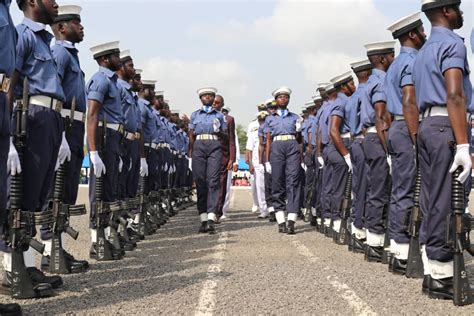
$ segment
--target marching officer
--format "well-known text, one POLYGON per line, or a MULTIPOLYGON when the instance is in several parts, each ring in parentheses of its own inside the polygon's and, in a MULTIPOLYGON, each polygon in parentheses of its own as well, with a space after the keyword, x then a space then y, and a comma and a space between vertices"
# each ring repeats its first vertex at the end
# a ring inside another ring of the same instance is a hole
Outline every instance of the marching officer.
POLYGON ((364 140, 363 127, 361 119, 361 97, 371 74, 373 67, 369 60, 360 61, 352 63, 351 67, 358 80, 359 84, 356 90, 349 100, 347 106, 349 112, 350 122, 350 131, 353 139, 351 147, 351 156, 353 168, 352 187, 353 196, 351 218, 351 247, 354 252, 364 252, 364 243, 366 239, 365 220, 365 214, 367 187, 367 168, 363 145, 364 140))
POLYGON ((303 208, 304 220, 307 221, 311 212, 312 202, 315 183, 315 163, 314 148, 311 143, 311 128, 314 123, 315 115, 317 111, 317 104, 312 100, 306 103, 306 110, 308 114, 302 125, 302 129, 304 156, 304 166, 305 172, 304 176, 303 203, 303 208))
POLYGON ((325 183, 332 186, 331 210, 333 223, 332 229, 336 235, 336 240, 339 240, 338 235, 340 231, 341 223, 340 210, 344 196, 344 190, 346 181, 348 174, 352 172, 352 163, 350 153, 351 142, 350 127, 350 118, 347 106, 349 98, 355 90, 354 80, 350 71, 331 80, 337 91, 337 96, 330 110, 329 119, 329 124, 330 144, 328 148, 328 165, 332 170, 332 184, 325 183))
POLYGON ((467 51, 463 39, 452 31, 463 27, 463 13, 460 7, 461 0, 422 0, 422 9, 432 26, 430 36, 416 57, 413 69, 413 78, 416 90, 416 103, 423 118, 419 128, 417 140, 419 149, 419 159, 422 182, 420 204, 423 216, 420 232, 420 242, 424 247, 424 261, 425 277, 422 290, 432 298, 453 299, 453 252, 446 242, 447 216, 451 211, 451 200, 452 172, 461 167, 462 172, 457 180, 464 184, 471 174, 471 158, 469 152, 466 111, 471 101, 472 86, 469 79, 469 68, 467 58, 467 51))
POLYGON ((381 262, 382 257, 385 233, 384 218, 387 214, 389 201, 390 161, 387 150, 385 133, 390 125, 390 119, 386 110, 386 96, 383 90, 383 84, 386 72, 394 58, 394 49, 395 41, 390 41, 386 42, 378 42, 365 45, 367 51, 367 55, 374 68, 362 95, 361 100, 361 120, 366 132, 364 143, 364 151, 368 168, 368 184, 365 215, 367 234, 366 260, 373 261, 381 262))
POLYGON ((302 159, 301 136, 301 127, 302 119, 297 115, 288 111, 287 107, 290 100, 291 90, 287 87, 281 87, 272 93, 277 105, 277 111, 266 118, 264 127, 267 137, 266 149, 267 160, 266 167, 272 174, 272 201, 280 233, 295 234, 295 224, 299 210, 301 193, 298 189, 300 185, 301 177, 300 171, 302 159), (286 224, 285 215, 285 209, 288 213, 288 225, 286 224))
MULTIPOLYGON (((14 88, 14 98, 20 101, 25 93, 29 98, 29 106, 27 123, 29 127, 27 131, 26 145, 23 149, 23 159, 21 169, 19 169, 19 162, 15 148, 11 142, 9 155, 11 175, 13 175, 21 170, 23 181, 22 209, 29 212, 39 212, 45 204, 54 175, 55 167, 69 158, 71 154, 65 137, 63 123, 60 111, 65 98, 58 73, 50 47, 50 42, 53 36, 46 30, 46 25, 52 25, 58 14, 58 6, 55 1, 36 2, 17 0, 17 4, 24 14, 24 19, 17 27, 18 40, 16 50, 15 71, 12 77, 11 83, 14 88), (29 83, 29 91, 23 91, 23 82, 26 77, 29 83)), ((63 283, 62 277, 57 276, 46 277, 35 265, 35 252, 30 246, 23 254, 25 265, 32 281, 36 297, 52 296, 51 288, 59 288, 63 283)), ((12 284, 12 275, 8 270, 2 284, 5 288, 12 284)), ((12 131, 16 129, 16 112, 12 119, 12 131)), ((34 227, 29 227, 33 232, 33 237, 36 231, 34 227)))
MULTIPOLYGON (((118 173, 120 157, 120 143, 122 138, 124 119, 122 109, 120 91, 117 85, 118 78, 115 72, 121 68, 119 41, 94 46, 90 49, 100 69, 92 77, 86 85, 86 91, 88 99, 87 122, 87 139, 91 164, 89 191, 92 247, 91 245, 90 253, 91 258, 97 258, 97 230, 95 217, 97 213, 96 202, 96 179, 103 176, 103 202, 114 202, 117 198, 114 186, 114 178, 118 173), (106 124, 107 132, 106 148, 98 148, 104 132, 104 124, 106 124), (101 149, 102 154, 98 155, 101 149)), ((122 250, 115 248, 107 239, 106 244, 111 250, 114 259, 122 259, 122 250)))
MULTIPOLYGON (((65 94, 66 100, 61 111, 63 117, 71 117, 72 120, 71 130, 66 137, 71 153, 71 158, 66 164, 66 176, 69 181, 64 181, 62 202, 69 205, 75 205, 77 199, 80 176, 84 154, 84 144, 86 101, 84 73, 81 69, 77 51, 75 44, 82 42, 84 37, 84 33, 80 15, 82 8, 75 5, 59 6, 59 13, 52 27, 56 40, 55 44, 52 49, 62 87, 65 94), (74 117, 71 116, 71 108, 73 99, 75 99, 74 117)), ((42 271, 49 271, 50 259, 52 243, 52 229, 51 224, 41 228, 41 238, 45 244, 45 249, 42 260, 41 267, 42 271)), ((87 261, 81 260, 77 260, 70 254, 67 251, 63 250, 69 269, 71 273, 83 272, 88 269, 88 265, 87 261)), ((51 187, 50 194, 51 199, 53 190, 51 187)))
POLYGON ((410 237, 404 229, 404 222, 407 210, 411 209, 414 204, 413 198, 416 173, 415 154, 413 147, 416 143, 416 136, 418 128, 418 112, 416 108, 416 95, 412 75, 413 65, 418 51, 423 45, 426 39, 420 14, 420 11, 397 21, 388 28, 394 38, 399 40, 401 44, 401 51, 388 70, 385 78, 384 89, 387 99, 387 109, 393 118, 393 121, 388 132, 388 147, 392 162, 392 188, 390 202, 389 222, 390 250, 394 257, 392 267, 394 273, 401 274, 405 273, 408 256, 410 237), (404 115, 412 102, 414 110, 406 114, 416 119, 408 121, 415 123, 408 127, 404 115))
POLYGON ((212 107, 217 93, 217 89, 210 87, 199 89, 197 92, 203 105, 202 108, 192 113, 189 124, 189 136, 190 140, 189 153, 193 174, 197 189, 198 201, 198 210, 200 215, 201 225, 199 232, 202 233, 208 232, 215 235, 215 229, 214 224, 217 219, 216 214, 218 205, 220 165, 222 157, 221 144, 218 138, 229 137, 225 133, 227 126, 223 114, 212 107))

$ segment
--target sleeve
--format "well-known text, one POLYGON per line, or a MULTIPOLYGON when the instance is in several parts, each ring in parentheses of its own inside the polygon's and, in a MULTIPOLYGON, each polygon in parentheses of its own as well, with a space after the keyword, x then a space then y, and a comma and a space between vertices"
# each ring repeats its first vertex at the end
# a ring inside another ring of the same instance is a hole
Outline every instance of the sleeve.
POLYGON ((229 160, 232 160, 230 161, 235 162, 236 151, 235 140, 236 135, 235 128, 235 121, 233 117, 228 117, 228 121, 229 141, 229 160))
POLYGON ((88 100, 94 100, 102 104, 108 91, 108 84, 107 80, 97 77, 93 77, 89 83, 87 89, 88 93, 87 98, 88 96, 88 100))
POLYGON ((341 104, 340 102, 339 102, 335 104, 332 110, 330 115, 333 116, 337 116, 343 118, 344 118, 345 113, 345 109, 344 108, 341 104))
POLYGON ((15 68, 18 72, 22 71, 25 60, 30 52, 30 42, 29 42, 27 34, 23 32, 23 27, 22 29, 21 24, 17 29, 19 36, 16 47, 16 51, 15 68))
POLYGON ((409 85, 414 85, 414 80, 412 75, 413 73, 413 69, 414 59, 411 59, 405 66, 402 71, 400 83, 400 86, 398 87, 402 88, 409 85))
POLYGON ((69 57, 66 52, 62 49, 58 47, 53 47, 52 52, 53 55, 57 66, 58 74, 61 80, 63 80, 66 69, 69 63, 70 62, 69 57))
POLYGON ((454 68, 458 68, 465 72, 466 70, 465 63, 466 65, 466 58, 467 54, 466 47, 462 43, 455 42, 445 46, 441 59, 441 69, 442 73, 443 73, 450 69, 454 68))
POLYGON ((188 125, 189 130, 190 129, 194 129, 193 130, 195 129, 194 119, 195 121, 195 117, 196 115, 194 111, 191 115, 188 125))
POLYGON ((381 102, 387 102, 387 98, 385 92, 383 88, 383 81, 381 81, 377 83, 372 91, 371 102, 372 102, 372 106, 376 104, 374 103, 381 102))
POLYGON ((226 120, 223 114, 219 113, 218 118, 220 120, 221 124, 221 131, 225 132, 228 128, 226 120))
MULTIPOLYGON (((247 140, 245 148, 246 150, 251 151, 253 150, 254 139, 254 135, 256 135, 251 133, 247 135, 247 140)), ((259 135, 260 133, 260 128, 259 130, 259 135)))

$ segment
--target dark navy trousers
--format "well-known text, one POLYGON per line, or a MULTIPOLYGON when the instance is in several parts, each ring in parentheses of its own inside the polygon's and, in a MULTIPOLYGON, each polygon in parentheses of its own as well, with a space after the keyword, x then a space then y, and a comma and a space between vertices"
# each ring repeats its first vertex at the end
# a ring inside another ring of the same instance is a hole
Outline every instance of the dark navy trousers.
POLYGON ((290 140, 288 141, 274 141, 271 145, 271 152, 270 161, 272 168, 272 198, 273 206, 276 211, 286 211, 289 213, 298 213, 301 195, 301 188, 300 184, 301 178, 301 156, 300 147, 296 140, 290 140), (288 201, 286 204, 285 197, 288 201))
POLYGON ((389 168, 386 155, 377 133, 367 133, 363 146, 367 164, 368 166, 368 182, 365 218, 366 227, 371 233, 378 234, 385 234, 383 219, 386 214, 384 214, 384 206, 388 206, 389 202, 389 185, 390 181, 389 168))
POLYGON ((331 210, 332 188, 332 178, 333 174, 331 164, 330 166, 328 158, 330 150, 328 145, 323 148, 322 156, 325 164, 322 173, 321 189, 320 198, 321 208, 322 212, 321 215, 323 219, 331 219, 331 210))
MULTIPOLYGON (((9 135, 0 135, 0 236, 4 236, 4 229, 6 228, 5 224, 7 220, 8 216, 7 205, 7 179, 8 181, 7 172, 7 163, 9 148, 9 135)), ((7 249, 3 238, 0 242, 0 251, 6 251, 7 249)))
MULTIPOLYGON (((105 152, 102 152, 101 157, 106 169, 105 175, 102 175, 103 179, 103 193, 102 200, 105 202, 113 202, 117 200, 116 183, 116 177, 118 174, 119 159, 120 151, 120 143, 122 138, 121 134, 111 129, 107 129, 107 136, 105 152)), ((89 189, 90 212, 91 228, 96 228, 96 223, 95 218, 97 210, 96 205, 96 187, 97 179, 94 173, 94 166, 91 162, 89 189)), ((100 144, 104 129, 100 128, 97 131, 97 137, 96 144, 100 144)))
POLYGON ((388 146, 392 162, 392 188, 390 201, 389 224, 389 231, 390 239, 394 240, 398 243, 409 243, 410 239, 407 233, 403 228, 407 210, 412 208, 414 203, 413 200, 415 179, 416 175, 415 153, 411 139, 405 121, 394 121, 389 129, 388 138, 388 146))
MULTIPOLYGON (((334 144, 330 144, 328 147, 328 166, 330 166, 332 173, 331 182, 326 184, 332 186, 332 197, 330 203, 331 214, 333 220, 337 220, 341 219, 340 215, 340 211, 342 206, 342 202, 344 197, 344 191, 348 173, 348 167, 343 157, 336 148, 334 144)), ((346 148, 350 149, 350 139, 343 139, 344 144, 346 148)))
POLYGON ((120 154, 123 164, 122 172, 120 172, 119 179, 119 198, 122 199, 131 198, 135 197, 138 189, 139 173, 140 166, 139 147, 139 141, 137 140, 131 141, 133 140, 124 139, 121 144, 120 154))
POLYGON ((157 184, 159 181, 160 174, 159 172, 158 165, 159 157, 158 159, 159 153, 154 149, 146 146, 145 150, 149 173, 148 174, 148 191, 144 193, 148 193, 151 191, 158 191, 157 184))
MULTIPOLYGON (((426 251, 429 259, 443 262, 447 262, 453 260, 453 253, 446 245, 447 217, 452 211, 451 206, 451 198, 452 176, 449 172, 454 156, 454 137, 450 122, 448 117, 433 116, 424 118, 420 125, 418 134, 419 160, 421 175, 421 186, 420 206, 423 216, 420 232, 420 243, 426 245, 426 251)), ((471 182, 469 177, 464 186, 466 190, 470 190, 471 182)))
POLYGON ((304 162, 307 168, 305 175, 304 199, 304 207, 309 210, 313 206, 313 202, 315 199, 316 174, 315 154, 314 150, 310 153, 306 152, 305 151, 304 162))
POLYGON ((353 173, 352 184, 353 196, 351 218, 352 222, 356 228, 361 229, 365 228, 365 209, 368 179, 367 174, 368 169, 363 148, 364 139, 357 138, 352 142, 351 151, 351 157, 353 165, 353 173))
POLYGON ((192 165, 193 175, 197 190, 197 206, 199 214, 208 213, 212 213, 216 214, 218 206, 220 187, 219 189, 220 173, 220 168, 222 156, 221 145, 220 140, 196 140, 193 148, 192 165))

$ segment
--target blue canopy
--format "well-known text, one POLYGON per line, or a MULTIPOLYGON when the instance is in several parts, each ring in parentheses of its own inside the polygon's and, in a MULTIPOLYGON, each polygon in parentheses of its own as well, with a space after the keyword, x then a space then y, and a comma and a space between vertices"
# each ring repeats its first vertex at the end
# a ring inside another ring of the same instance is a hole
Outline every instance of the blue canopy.
POLYGON ((244 158, 241 158, 238 162, 238 168, 239 170, 248 171, 249 169, 249 165, 246 163, 244 158))
POLYGON ((90 168, 90 162, 89 155, 85 155, 82 163, 82 168, 90 168))

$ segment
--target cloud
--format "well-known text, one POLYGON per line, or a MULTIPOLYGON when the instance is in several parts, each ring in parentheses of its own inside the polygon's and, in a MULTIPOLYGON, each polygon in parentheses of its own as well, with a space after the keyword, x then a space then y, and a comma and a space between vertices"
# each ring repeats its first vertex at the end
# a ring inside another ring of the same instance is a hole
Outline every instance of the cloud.
POLYGON ((223 94, 226 99, 237 100, 243 95, 248 94, 247 78, 244 70, 241 65, 234 61, 226 61, 206 62, 190 60, 174 59, 168 59, 157 57, 144 61, 143 66, 144 72, 141 78, 157 80, 157 89, 163 89, 165 92, 165 98, 170 100, 170 108, 177 110, 181 110, 189 114, 201 106, 196 93, 197 89, 206 86, 213 86, 218 88, 219 92, 223 94))

